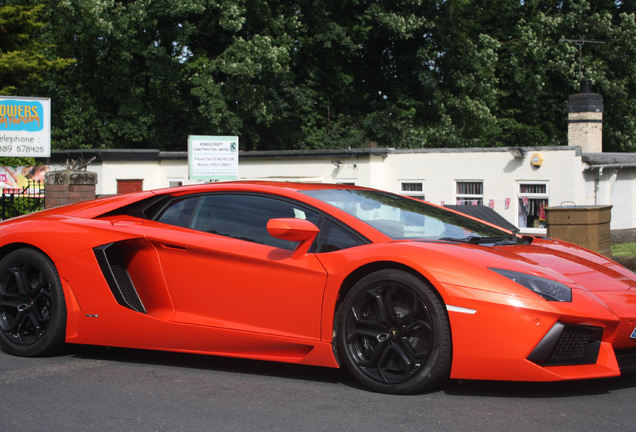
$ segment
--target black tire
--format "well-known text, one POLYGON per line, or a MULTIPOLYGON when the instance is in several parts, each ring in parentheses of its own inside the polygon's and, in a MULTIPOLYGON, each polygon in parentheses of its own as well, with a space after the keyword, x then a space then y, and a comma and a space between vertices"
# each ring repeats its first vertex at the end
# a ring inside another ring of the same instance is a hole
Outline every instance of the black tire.
POLYGON ((66 307, 61 283, 55 267, 49 258, 35 250, 24 248, 13 251, 0 261, 0 345, 5 352, 21 356, 41 356, 55 353, 64 346, 66 321, 66 307))
POLYGON ((445 306, 433 289, 421 279, 405 271, 386 269, 372 273, 357 282, 339 306, 335 321, 335 332, 338 353, 342 361, 350 371, 363 385, 377 392, 396 394, 412 394, 434 389, 448 379, 452 355, 450 326, 445 306))

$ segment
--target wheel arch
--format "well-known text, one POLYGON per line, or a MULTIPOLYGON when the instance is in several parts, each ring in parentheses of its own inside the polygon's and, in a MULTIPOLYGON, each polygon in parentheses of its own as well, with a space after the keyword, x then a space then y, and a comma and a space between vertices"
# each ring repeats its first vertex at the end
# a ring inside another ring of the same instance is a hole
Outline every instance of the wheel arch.
POLYGON ((0 247, 1 274, 3 286, 3 297, 6 292, 14 301, 3 302, 0 312, 4 321, 0 343, 3 349, 12 354, 27 357, 49 355, 61 351, 65 341, 67 314, 66 298, 63 284, 53 260, 43 250, 28 243, 15 242, 0 247), (17 285, 25 287, 16 289, 17 285))
POLYGON ((24 248, 32 249, 41 253, 45 256, 52 261, 51 257, 45 252, 41 249, 31 244, 27 243, 15 242, 17 243, 12 243, 3 245, 0 249, 0 260, 1 260, 13 251, 24 248))
POLYGON ((435 285, 430 280, 421 273, 412 267, 405 264, 393 261, 377 261, 368 263, 354 270, 346 277, 341 285, 335 307, 335 311, 346 295, 359 280, 370 274, 380 270, 390 269, 401 270, 414 276, 431 286, 441 302, 445 304, 443 297, 435 285))
MULTIPOLYGON (((386 261, 382 260, 368 263, 352 271, 343 281, 340 287, 333 310, 333 315, 331 318, 331 324, 332 338, 331 340, 333 353, 337 363, 341 366, 341 361, 335 341, 335 334, 337 326, 336 321, 339 307, 342 302, 349 292, 357 282, 368 275, 377 271, 389 269, 400 270, 410 274, 419 279, 423 282, 429 285, 442 304, 446 304, 443 297, 436 286, 425 276, 412 267, 405 264, 393 261, 386 261)), ((452 344, 452 331, 451 333, 451 346, 452 344)))

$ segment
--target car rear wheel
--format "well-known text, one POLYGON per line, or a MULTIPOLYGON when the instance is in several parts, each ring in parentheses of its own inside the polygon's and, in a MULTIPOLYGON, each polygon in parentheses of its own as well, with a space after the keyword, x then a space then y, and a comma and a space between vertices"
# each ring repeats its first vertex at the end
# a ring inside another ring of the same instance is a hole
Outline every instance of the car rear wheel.
POLYGON ((22 356, 35 356, 51 354, 63 346, 65 336, 66 310, 63 292, 58 274, 51 260, 40 252, 26 248, 22 248, 12 252, 0 261, 0 346, 7 352, 22 356))
POLYGON ((411 394, 433 389, 448 378, 451 361, 451 333, 445 306, 436 293, 428 284, 414 275, 400 270, 386 269, 370 274, 359 281, 349 292, 339 307, 335 320, 337 345, 340 358, 356 378, 367 387, 378 392, 397 394, 411 394))

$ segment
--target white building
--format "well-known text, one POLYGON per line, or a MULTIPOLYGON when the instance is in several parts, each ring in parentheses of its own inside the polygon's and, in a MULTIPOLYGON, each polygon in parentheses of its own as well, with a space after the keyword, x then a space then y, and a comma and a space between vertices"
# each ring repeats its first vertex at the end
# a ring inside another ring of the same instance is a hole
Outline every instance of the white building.
MULTIPOLYGON (((558 147, 505 148, 425 149, 398 150, 387 148, 342 149, 330 150, 240 152, 238 179, 357 184, 413 196, 438 204, 481 204, 491 207, 525 233, 543 234, 543 209, 547 206, 573 206, 612 205, 611 230, 636 229, 636 153, 583 153, 578 145, 558 147)), ((86 160, 96 157, 87 169, 98 174, 97 195, 106 195, 135 190, 146 190, 200 182, 189 178, 187 152, 162 152, 154 150, 75 150, 52 152, 52 169, 65 167, 65 160, 86 160)))

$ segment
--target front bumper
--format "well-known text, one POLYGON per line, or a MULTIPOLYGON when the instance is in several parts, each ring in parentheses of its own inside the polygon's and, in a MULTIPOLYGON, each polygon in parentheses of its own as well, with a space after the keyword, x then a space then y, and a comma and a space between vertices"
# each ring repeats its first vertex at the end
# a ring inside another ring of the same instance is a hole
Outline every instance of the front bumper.
POLYGON ((577 290, 572 302, 548 302, 542 299, 531 299, 473 290, 468 297, 465 286, 457 291, 447 285, 450 291, 462 295, 450 300, 455 308, 449 309, 453 340, 453 364, 451 372, 451 378, 523 381, 551 381, 613 377, 636 369, 636 339, 631 337, 636 325, 636 291, 594 293, 577 290), (462 308, 475 312, 461 313, 462 308))
POLYGON ((619 349, 615 350, 615 353, 617 360, 621 373, 632 373, 636 372, 636 348, 627 348, 625 349, 619 349))

